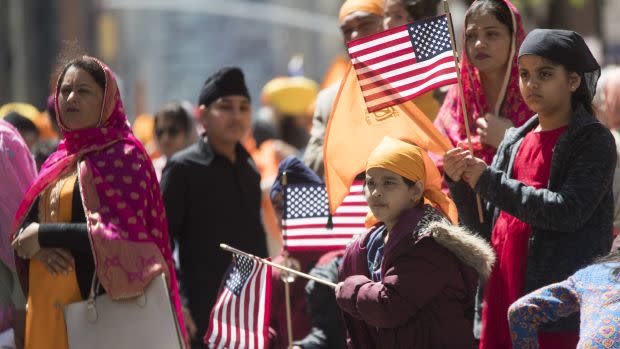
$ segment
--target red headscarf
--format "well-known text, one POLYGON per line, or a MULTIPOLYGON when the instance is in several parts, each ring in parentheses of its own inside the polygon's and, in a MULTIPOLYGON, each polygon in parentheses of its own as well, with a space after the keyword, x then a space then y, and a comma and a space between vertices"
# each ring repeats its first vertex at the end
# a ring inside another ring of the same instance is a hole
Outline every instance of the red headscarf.
MULTIPOLYGON (((476 125, 475 120, 483 116, 488 112, 510 119, 516 127, 521 126, 534 114, 525 103, 520 93, 517 58, 519 49, 525 37, 520 15, 517 9, 507 0, 503 0, 512 13, 513 31, 511 49, 509 59, 511 63, 507 66, 506 76, 497 106, 489 106, 483 89, 479 71, 468 59, 466 52, 465 39, 463 34, 463 51, 460 68, 461 72, 464 98, 468 113, 470 130, 477 156, 481 157, 485 162, 490 163, 495 153, 495 149, 484 145, 480 145, 479 137, 476 132, 476 125)), ((449 91, 434 123, 437 128, 448 137, 455 146, 460 142, 466 143, 466 133, 464 123, 464 118, 458 85, 453 85, 449 91)))
MULTIPOLYGON (((39 175, 27 191, 16 216, 14 232, 20 227, 36 199, 48 186, 54 183, 64 174, 77 168, 81 193, 96 266, 96 275, 110 297, 117 299, 135 296, 141 293, 153 278, 162 273, 167 276, 172 301, 176 309, 178 319, 184 329, 177 287, 177 282, 168 234, 167 224, 163 202, 153 166, 142 145, 133 134, 126 117, 114 75, 110 68, 93 57, 83 57, 95 62, 104 70, 106 82, 99 122, 95 127, 70 131, 62 122, 58 99, 61 81, 56 82, 55 105, 58 123, 63 130, 64 139, 60 143, 56 152, 51 155, 43 165, 39 175)), ((21 265, 20 271, 27 273, 27 261, 18 258, 16 262, 21 265)))

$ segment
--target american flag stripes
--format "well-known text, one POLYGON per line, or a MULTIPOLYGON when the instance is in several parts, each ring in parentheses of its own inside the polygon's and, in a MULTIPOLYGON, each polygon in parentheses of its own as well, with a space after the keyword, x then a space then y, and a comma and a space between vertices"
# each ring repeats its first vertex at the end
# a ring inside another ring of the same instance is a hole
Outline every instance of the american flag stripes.
POLYGON ((441 86, 457 82, 457 73, 450 40, 447 16, 443 15, 421 20, 347 43, 348 49, 369 113, 394 105, 402 103, 426 92, 441 86))
POLYGON ((366 231, 364 223, 369 209, 363 194, 363 181, 355 181, 351 187, 350 192, 336 211, 332 218, 332 228, 328 228, 329 205, 325 186, 316 184, 302 185, 290 185, 285 187, 285 210, 283 226, 283 233, 284 247, 291 251, 316 250, 331 250, 344 248, 354 236, 362 234, 366 231))
POLYGON ((268 340, 268 328, 270 319, 271 279, 272 270, 271 266, 260 263, 244 256, 235 255, 231 266, 226 273, 224 280, 225 284, 211 313, 211 318, 209 328, 205 336, 205 342, 209 348, 244 349, 258 349, 267 348, 268 340))

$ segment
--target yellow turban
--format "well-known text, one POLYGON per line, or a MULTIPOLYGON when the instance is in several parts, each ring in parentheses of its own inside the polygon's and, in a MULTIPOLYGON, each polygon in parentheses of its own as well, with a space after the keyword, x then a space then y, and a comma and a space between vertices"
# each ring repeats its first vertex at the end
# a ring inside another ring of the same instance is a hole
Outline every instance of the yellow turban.
POLYGON ((24 103, 15 102, 9 103, 4 105, 0 107, 0 118, 4 118, 4 117, 11 112, 16 112, 34 122, 39 116, 40 113, 37 108, 30 104, 24 103))
POLYGON ((339 20, 341 24, 345 17, 356 11, 361 11, 373 14, 380 16, 384 16, 383 3, 384 0, 347 0, 341 7, 339 15, 339 20))
POLYGON ((414 182, 423 181, 424 187, 424 196, 426 200, 439 209, 455 224, 458 222, 458 215, 456 207, 453 201, 444 194, 441 189, 441 175, 432 161, 428 156, 424 150, 412 144, 386 136, 370 155, 366 166, 366 170, 373 168, 382 168, 391 171, 404 177, 414 182))
POLYGON ((53 139, 58 137, 52 127, 51 123, 47 114, 38 111, 36 107, 27 103, 13 102, 4 105, 0 107, 0 119, 6 117, 10 112, 15 112, 23 116, 32 121, 38 130, 41 139, 53 139))
POLYGON ((278 112, 289 115, 296 116, 301 116, 307 113, 309 105, 313 103, 319 90, 319 85, 314 81, 305 77, 300 76, 296 77, 279 77, 270 81, 264 86, 261 94, 263 103, 274 107, 278 112))

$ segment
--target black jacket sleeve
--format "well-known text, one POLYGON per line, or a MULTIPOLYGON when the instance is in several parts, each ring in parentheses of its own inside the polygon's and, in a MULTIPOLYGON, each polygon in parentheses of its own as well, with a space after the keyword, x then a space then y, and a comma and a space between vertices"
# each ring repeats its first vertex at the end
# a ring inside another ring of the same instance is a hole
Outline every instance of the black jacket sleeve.
POLYGON ((457 208, 459 216, 459 223, 473 231, 474 231, 489 239, 491 234, 491 224, 493 219, 492 212, 485 203, 485 201, 481 199, 484 222, 480 222, 476 194, 467 183, 461 180, 456 182, 452 181, 448 176, 444 176, 445 180, 448 185, 452 198, 457 208))
POLYGON ((544 189, 538 189, 528 186, 517 180, 508 178, 505 173, 489 166, 481 176, 475 188, 480 195, 498 208, 526 223, 545 229, 572 232, 581 229, 591 216, 611 187, 617 159, 614 137, 608 132, 598 132, 601 125, 596 125, 573 141, 569 161, 571 165, 567 169, 562 186, 556 190, 544 189))
POLYGON ((44 248, 65 248, 76 251, 85 252, 89 252, 91 249, 88 234, 87 223, 49 223, 47 224, 40 224, 38 237, 40 246, 44 248))
MULTIPOLYGON (((308 306, 312 321, 312 327, 309 334, 303 339, 294 343, 305 349, 333 349, 345 348, 345 330, 340 311, 337 305, 334 291, 329 287, 310 280, 306 285, 306 292, 308 299, 308 306)), ((334 282, 338 282, 338 269, 343 257, 338 257, 329 263, 317 266, 310 271, 310 274, 334 282)))
MULTIPOLYGON (((186 192, 187 182, 183 166, 173 160, 169 160, 162 173, 161 183, 161 189, 167 218, 169 235, 172 250, 174 250, 176 245, 176 240, 182 239, 184 226, 186 201, 187 201, 186 192)), ((183 282, 182 271, 177 264, 176 269, 179 294, 183 305, 187 306, 188 300, 183 282)))
POLYGON ((79 193, 79 182, 76 181, 74 187, 72 198, 72 211, 71 223, 44 223, 39 225, 39 235, 38 237, 40 246, 44 248, 63 248, 84 253, 90 253, 91 250, 85 213, 79 193))
POLYGON ((187 199, 186 188, 187 182, 184 169, 182 164, 171 160, 166 165, 163 171, 161 181, 161 189, 167 216, 169 234, 173 250, 175 246, 175 240, 182 238, 184 226, 185 214, 185 207, 187 199))

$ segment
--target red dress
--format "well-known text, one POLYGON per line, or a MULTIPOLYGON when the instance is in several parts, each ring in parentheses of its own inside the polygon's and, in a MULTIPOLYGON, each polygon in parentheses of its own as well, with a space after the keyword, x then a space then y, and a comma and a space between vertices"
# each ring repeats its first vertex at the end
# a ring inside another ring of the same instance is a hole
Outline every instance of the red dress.
MULTIPOLYGON (((491 242, 497 256, 497 260, 485 289, 482 316, 482 328, 480 344, 480 349, 503 349, 512 348, 507 319, 507 312, 510 305, 524 294, 528 246, 528 242, 530 234, 530 226, 502 210, 493 228, 491 242)), ((548 131, 532 131, 526 135, 516 155, 512 177, 529 186, 537 188, 546 188, 549 180, 552 155, 555 144, 567 127, 562 127, 557 129, 548 131)), ((578 332, 539 333, 539 341, 540 349, 550 349, 575 348, 578 342, 578 332)))

